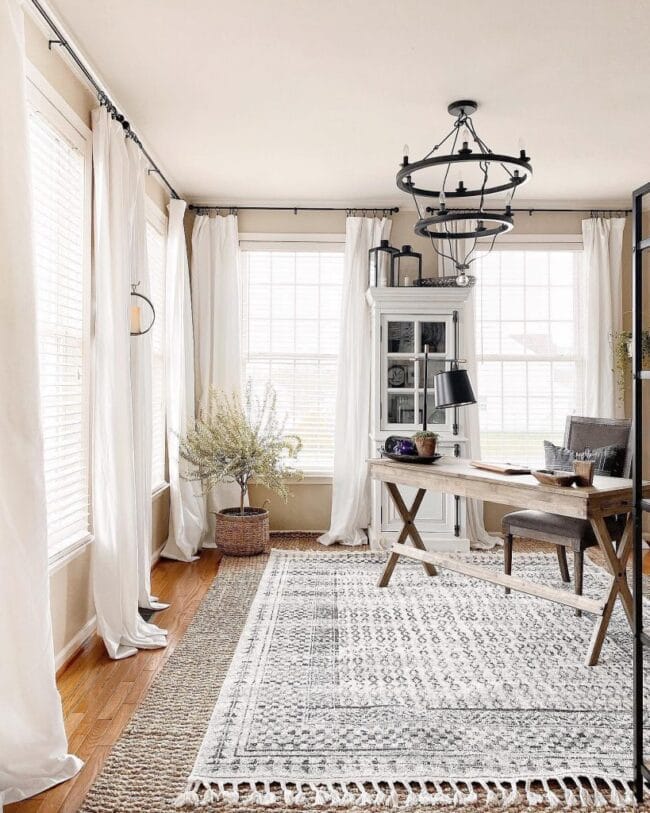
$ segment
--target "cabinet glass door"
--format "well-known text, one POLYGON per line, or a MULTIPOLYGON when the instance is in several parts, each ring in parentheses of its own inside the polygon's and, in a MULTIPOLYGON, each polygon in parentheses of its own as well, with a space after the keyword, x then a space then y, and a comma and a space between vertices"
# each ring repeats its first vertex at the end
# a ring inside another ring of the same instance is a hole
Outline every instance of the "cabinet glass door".
POLYGON ((427 396, 427 423, 434 431, 438 428, 451 430, 452 416, 449 411, 435 409, 435 375, 449 367, 444 359, 453 357, 451 317, 445 315, 438 318, 414 316, 384 317, 382 325, 382 346, 381 351, 382 373, 382 429, 411 432, 421 427, 424 416, 424 373, 423 356, 425 344, 429 349, 427 396))

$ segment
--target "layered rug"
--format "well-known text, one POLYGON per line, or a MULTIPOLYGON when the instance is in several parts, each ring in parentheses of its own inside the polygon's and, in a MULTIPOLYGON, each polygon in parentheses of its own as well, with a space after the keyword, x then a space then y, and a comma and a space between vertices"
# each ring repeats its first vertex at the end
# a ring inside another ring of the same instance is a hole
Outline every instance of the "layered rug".
MULTIPOLYGON (((418 563, 399 562, 388 589, 375 587, 386 555, 274 550, 266 562, 225 560, 190 629, 110 756, 103 773, 86 800, 83 811, 160 811, 171 807, 306 808, 322 805, 344 807, 465 805, 602 807, 631 805, 631 635, 623 613, 616 609, 598 667, 584 666, 594 618, 576 617, 571 609, 517 593, 506 596, 502 588, 446 571, 430 579, 418 563)), ((519 553, 514 560, 517 576, 557 585, 557 561, 544 553, 519 553)), ((592 564, 585 572, 585 594, 602 595, 610 578, 592 564)), ((464 558, 499 569, 501 557, 483 553, 464 558)))

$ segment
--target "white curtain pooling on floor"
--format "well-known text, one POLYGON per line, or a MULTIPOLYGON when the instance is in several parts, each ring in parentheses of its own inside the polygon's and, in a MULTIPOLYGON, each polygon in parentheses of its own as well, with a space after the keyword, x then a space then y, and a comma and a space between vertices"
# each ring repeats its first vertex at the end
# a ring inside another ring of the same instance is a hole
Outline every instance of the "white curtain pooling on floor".
MULTIPOLYGON (((478 401, 479 396, 476 345, 475 288, 471 288, 465 303, 461 320, 460 342, 462 346, 456 350, 457 357, 465 359, 466 364, 459 365, 467 370, 478 401)), ((501 543, 501 537, 487 531, 484 524, 483 502, 475 499, 465 499, 467 535, 472 549, 490 549, 501 543)), ((481 459, 479 409, 478 404, 460 407, 460 422, 466 438, 465 456, 470 459, 481 459)), ((447 226, 450 231, 461 232, 474 228, 474 221, 458 221, 447 226)), ((458 272, 452 260, 445 258, 440 260, 442 267, 442 274, 455 276, 458 272)), ((464 240, 458 255, 463 258, 471 248, 473 241, 464 240)), ((468 274, 472 273, 471 265, 468 274)))
MULTIPOLYGON (((210 389, 215 388, 227 394, 242 394, 241 321, 241 284, 239 254, 238 220, 234 215, 210 217, 206 215, 199 215, 195 218, 192 235, 191 288, 194 326, 196 394, 198 409, 206 409, 208 402, 210 389)), ((207 499, 207 522, 210 532, 204 544, 210 547, 214 528, 213 512, 239 505, 240 495, 239 485, 233 483, 220 485, 213 489, 207 499)))
POLYGON ((184 227, 185 201, 171 200, 168 208, 169 212, 166 254, 166 395, 167 441, 170 495, 170 513, 169 536, 162 553, 164 557, 185 561, 195 560, 205 529, 205 500, 200 494, 200 485, 183 479, 180 475, 179 441, 195 418, 194 351, 189 273, 184 227))
POLYGON ((0 605, 0 744, 0 811, 4 805, 30 797, 74 776, 84 763, 68 753, 60 698, 56 688, 49 601, 49 586, 42 431, 39 412, 39 369, 31 223, 30 179, 25 88, 25 66, 22 9, 17 0, 0 0, 0 223, 0 347, 0 380, 4 383, 0 411, 0 496, 0 605))
POLYGON ((366 300, 368 281, 368 250, 390 236, 391 221, 387 219, 348 217, 346 221, 346 235, 338 365, 334 468, 332 491, 332 510, 329 530, 318 539, 326 546, 338 542, 348 545, 367 544, 367 529, 370 518, 370 488, 366 462, 369 455, 371 381, 371 331, 370 308, 366 300))
POLYGON ((584 349, 585 359, 583 401, 581 415, 608 418, 623 417, 623 401, 617 392, 612 349, 612 335, 622 330, 622 244, 625 218, 596 218, 582 220, 584 289, 584 349))
POLYGON ((144 525, 138 516, 138 481, 136 471, 135 449, 140 440, 136 437, 131 376, 131 343, 143 337, 130 338, 129 317, 131 282, 141 272, 143 231, 144 221, 139 216, 138 196, 142 193, 141 179, 144 169, 137 146, 125 138, 123 128, 102 107, 93 111, 94 243, 94 287, 95 309, 93 427, 93 584, 98 628, 111 658, 123 658, 135 654, 137 649, 166 646, 166 631, 143 621, 138 612, 138 603, 146 577, 141 568, 148 568, 148 556, 140 549, 143 543, 150 547, 150 541, 139 538, 144 525))

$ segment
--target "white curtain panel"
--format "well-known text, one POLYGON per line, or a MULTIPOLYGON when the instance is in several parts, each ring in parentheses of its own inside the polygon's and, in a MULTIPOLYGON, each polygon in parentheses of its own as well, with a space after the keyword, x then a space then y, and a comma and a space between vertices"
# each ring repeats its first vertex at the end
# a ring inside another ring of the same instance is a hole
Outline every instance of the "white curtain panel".
MULTIPOLYGON (((467 362, 462 366, 467 370, 477 398, 479 398, 478 385, 478 371, 476 349, 475 288, 472 288, 466 301, 461 322, 460 346, 456 353, 467 362)), ((503 542, 500 536, 488 533, 485 528, 483 516, 483 502, 478 500, 465 499, 467 533, 472 549, 490 549, 503 542)), ((460 422, 467 440, 464 454, 470 459, 481 459, 479 409, 476 404, 459 408, 461 415, 460 422)), ((468 230, 475 227, 474 221, 459 221, 449 225, 450 230, 456 232, 468 230)), ((451 260, 445 258, 441 260, 442 271, 443 275, 457 275, 457 269, 451 260)), ((472 247, 473 241, 462 241, 464 245, 460 252, 460 257, 472 247)))
POLYGON ((38 793, 75 775, 84 763, 68 753, 60 700, 55 683, 55 670, 50 619, 48 563, 42 437, 40 421, 37 338, 32 247, 29 160, 25 93, 25 70, 22 9, 16 0, 0 0, 0 171, 0 347, 0 380, 5 384, 0 405, 0 488, 2 499, 0 514, 0 650, 3 654, 0 663, 0 807, 38 793))
POLYGON ((180 475, 179 445, 181 438, 192 424, 195 416, 194 348, 188 260, 184 228, 185 201, 171 200, 168 207, 169 212, 166 254, 166 397, 167 441, 170 491, 170 513, 169 536, 162 553, 164 557, 185 561, 195 560, 205 531, 205 501, 197 484, 183 479, 180 475))
POLYGON ((623 417, 623 402, 617 391, 611 340, 612 334, 622 330, 622 244, 625 218, 598 218, 582 220, 584 276, 585 293, 584 300, 584 350, 585 356, 584 389, 582 415, 608 418, 623 417))
POLYGON ((93 425, 93 584, 98 628, 111 658, 123 658, 135 654, 138 648, 153 648, 166 646, 166 632, 142 620, 137 607, 147 579, 142 567, 148 569, 148 556, 139 548, 152 542, 140 538, 145 524, 138 515, 138 483, 136 458, 141 440, 137 437, 131 376, 131 343, 141 339, 130 337, 129 317, 131 280, 142 271, 142 251, 137 248, 144 241, 143 220, 138 216, 143 164, 131 153, 136 146, 125 138, 122 126, 102 107, 92 113, 93 134, 95 315, 93 425))
POLYGON ((367 460, 369 453, 371 383, 371 332, 370 309, 366 299, 368 283, 368 250, 390 236, 391 221, 387 219, 348 217, 346 221, 346 234, 337 385, 337 399, 335 421, 335 446, 330 529, 317 540, 326 546, 338 542, 348 545, 367 544, 367 529, 370 518, 370 499, 367 460))
MULTIPOLYGON (((229 394, 242 394, 241 321, 241 286, 238 227, 237 217, 233 215, 211 217, 199 214, 195 219, 192 234, 192 258, 191 262, 192 310, 194 322, 196 396, 199 410, 206 409, 211 387, 229 394)), ((207 523, 210 530, 204 546, 212 546, 214 523, 213 512, 239 505, 240 493, 237 484, 224 484, 213 489, 207 497, 207 523)))
MULTIPOLYGON (((132 403, 138 567, 138 602, 140 607, 161 611, 169 605, 157 601, 150 591, 152 520, 152 473, 151 468, 152 446, 152 356, 151 333, 131 337, 130 350, 131 397, 132 403)), ((151 299, 151 293, 146 240, 145 191, 145 175, 147 164, 140 150, 130 138, 126 143, 129 165, 129 176, 133 182, 133 195, 129 196, 130 257, 131 283, 136 285, 136 291, 151 299)), ((150 318, 148 305, 141 299, 143 328, 150 318)))

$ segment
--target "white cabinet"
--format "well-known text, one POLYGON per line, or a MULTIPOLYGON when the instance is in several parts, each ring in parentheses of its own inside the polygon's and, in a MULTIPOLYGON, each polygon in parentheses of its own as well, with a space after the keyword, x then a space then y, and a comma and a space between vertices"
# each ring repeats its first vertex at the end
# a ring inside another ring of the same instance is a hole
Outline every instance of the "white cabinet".
MULTIPOLYGON (((424 413, 424 392, 423 347, 429 345, 427 413, 428 428, 438 433, 438 450, 444 454, 464 456, 463 409, 437 410, 434 404, 434 375, 449 368, 451 360, 462 358, 461 334, 468 288, 369 288, 367 295, 372 311, 372 391, 370 453, 376 457, 386 438, 392 435, 410 436, 421 427, 424 413)), ((469 550, 469 543, 465 533, 465 515, 463 499, 428 491, 417 515, 417 526, 427 547, 433 550, 469 550)), ((373 481, 372 490, 370 540, 372 548, 384 547, 398 537, 403 524, 383 484, 373 481)), ((402 487, 401 491, 409 507, 415 496, 415 490, 402 487)))

